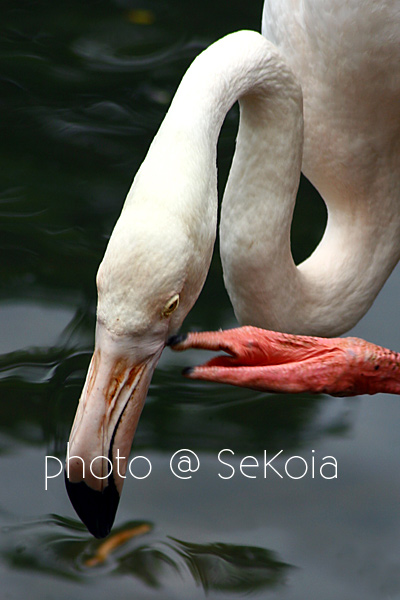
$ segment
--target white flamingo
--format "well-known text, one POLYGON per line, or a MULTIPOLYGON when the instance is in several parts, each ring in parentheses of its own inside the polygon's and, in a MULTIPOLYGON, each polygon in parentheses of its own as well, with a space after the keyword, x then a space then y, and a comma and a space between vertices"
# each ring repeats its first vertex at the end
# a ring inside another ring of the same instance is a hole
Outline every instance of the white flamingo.
MULTIPOLYGON (((375 2, 371 0, 266 0, 262 31, 273 43, 254 32, 236 32, 216 42, 194 61, 181 83, 168 112, 134 181, 97 274, 98 304, 95 349, 70 437, 67 488, 76 510, 93 534, 101 538, 110 531, 121 492, 130 448, 155 365, 169 337, 177 331, 199 295, 210 264, 216 231, 217 203, 216 141, 227 110, 239 99, 240 121, 237 145, 223 201, 221 221, 221 252, 225 282, 239 323, 297 334, 332 336, 348 330, 367 310, 400 257, 400 209, 399 202, 400 10, 398 0, 375 2), (301 166, 325 199, 329 217, 322 241, 307 261, 295 267, 290 249, 291 220, 301 166), (109 478, 110 464, 97 456, 107 456, 114 469, 109 478), (303 89, 305 126, 303 145, 303 89)), ((399 356, 362 341, 295 337, 247 327, 215 334, 195 334, 173 340, 178 350, 190 346, 223 348, 231 355, 190 371, 191 375, 271 390, 303 390, 342 393, 399 391, 399 356)))

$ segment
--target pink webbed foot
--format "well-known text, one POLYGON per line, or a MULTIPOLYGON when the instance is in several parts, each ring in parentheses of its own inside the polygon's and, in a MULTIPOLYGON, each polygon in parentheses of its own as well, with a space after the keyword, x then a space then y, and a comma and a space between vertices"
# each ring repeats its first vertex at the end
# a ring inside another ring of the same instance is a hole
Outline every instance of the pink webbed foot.
POLYGON ((203 365, 187 369, 184 373, 186 377, 225 383, 270 392, 296 393, 300 392, 325 393, 336 396, 346 396, 384 392, 400 394, 400 355, 389 350, 357 338, 323 338, 285 334, 249 326, 217 332, 190 333, 185 336, 174 336, 169 343, 173 350, 181 351, 191 348, 197 348, 215 351, 225 351, 225 355, 216 356, 203 365))

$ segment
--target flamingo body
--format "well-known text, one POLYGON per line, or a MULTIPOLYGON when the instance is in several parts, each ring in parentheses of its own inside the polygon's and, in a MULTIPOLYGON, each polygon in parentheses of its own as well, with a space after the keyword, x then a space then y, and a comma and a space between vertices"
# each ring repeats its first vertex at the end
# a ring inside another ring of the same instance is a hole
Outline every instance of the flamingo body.
POLYGON ((176 333, 201 291, 211 260, 216 232, 217 210, 216 147, 220 129, 230 107, 239 99, 240 119, 236 150, 221 207, 221 254, 225 283, 240 324, 311 336, 299 338, 247 327, 224 333, 192 335, 175 345, 178 349, 195 346, 227 349, 229 354, 187 374, 272 391, 323 391, 334 394, 383 391, 399 392, 399 356, 359 340, 325 340, 314 336, 337 336, 353 326, 368 309, 400 256, 399 163, 399 118, 400 77, 398 68, 400 20, 398 3, 388 0, 380 2, 267 0, 264 13, 264 32, 274 43, 254 32, 240 32, 224 37, 199 55, 185 74, 167 114, 132 185, 97 274, 98 301, 95 349, 71 432, 66 477, 67 490, 76 509, 92 533, 101 538, 110 531, 123 487, 130 449, 154 368, 169 338, 176 333), (320 244, 303 264, 295 266, 290 249, 290 225, 302 166, 325 199, 328 210, 327 228, 320 244), (305 125, 303 129, 303 92, 305 125))

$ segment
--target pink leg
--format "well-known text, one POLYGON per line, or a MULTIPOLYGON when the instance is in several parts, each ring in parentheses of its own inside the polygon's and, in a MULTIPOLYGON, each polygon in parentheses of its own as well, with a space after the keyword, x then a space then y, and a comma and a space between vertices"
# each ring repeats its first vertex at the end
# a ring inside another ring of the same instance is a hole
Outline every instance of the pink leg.
POLYGON ((358 394, 384 392, 400 394, 400 355, 391 351, 357 338, 323 338, 285 334, 247 326, 236 329, 214 332, 189 333, 186 337, 177 336, 170 341, 172 348, 179 351, 191 348, 199 348, 218 351, 222 350, 228 354, 215 357, 203 365, 185 370, 185 375, 190 378, 214 381, 271 392, 308 392, 350 396, 358 394))

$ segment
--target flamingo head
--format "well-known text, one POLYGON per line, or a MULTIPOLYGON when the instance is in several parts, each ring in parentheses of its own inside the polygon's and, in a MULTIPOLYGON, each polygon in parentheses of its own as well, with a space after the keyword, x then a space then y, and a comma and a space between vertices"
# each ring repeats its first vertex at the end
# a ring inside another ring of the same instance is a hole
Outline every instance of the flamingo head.
POLYGON ((168 210, 148 211, 139 206, 125 206, 120 218, 115 227, 97 275, 98 301, 95 347, 69 440, 65 476, 68 494, 77 513, 93 535, 103 537, 109 533, 114 519, 127 470, 130 449, 155 366, 170 335, 177 331, 199 294, 207 273, 212 252, 213 237, 201 223, 191 229, 176 215, 171 215, 168 210))

